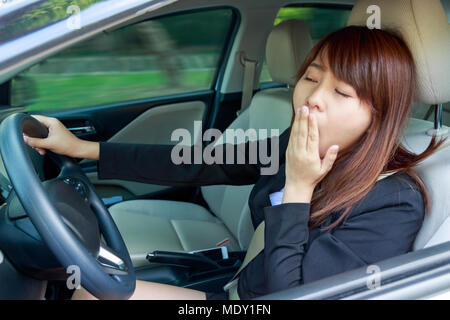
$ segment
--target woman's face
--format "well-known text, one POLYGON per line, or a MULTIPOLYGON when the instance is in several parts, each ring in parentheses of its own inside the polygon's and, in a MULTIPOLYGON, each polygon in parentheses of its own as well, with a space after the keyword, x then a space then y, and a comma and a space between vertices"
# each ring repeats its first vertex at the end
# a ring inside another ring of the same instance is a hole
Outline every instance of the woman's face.
POLYGON ((340 152, 358 140, 368 128, 371 121, 371 114, 370 107, 359 99, 354 88, 350 85, 337 79, 329 68, 328 61, 317 57, 309 66, 303 76, 296 84, 293 96, 293 106, 296 109, 305 105, 309 108, 311 114, 315 115, 318 124, 320 145, 319 146, 320 157, 323 158, 331 145, 335 144, 339 145, 340 152))

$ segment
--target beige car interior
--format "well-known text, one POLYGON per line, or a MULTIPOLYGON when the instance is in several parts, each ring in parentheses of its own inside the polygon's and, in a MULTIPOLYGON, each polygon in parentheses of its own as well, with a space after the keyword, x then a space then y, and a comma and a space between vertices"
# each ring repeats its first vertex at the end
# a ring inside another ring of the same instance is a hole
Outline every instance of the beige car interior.
MULTIPOLYGON (((228 246, 230 250, 246 250, 254 230, 250 218, 247 202, 252 186, 219 186, 202 187, 201 191, 213 214, 201 206, 191 203, 161 200, 131 200, 113 205, 109 209, 126 243, 135 266, 140 266, 148 264, 145 258, 147 253, 156 250, 179 251, 191 251, 214 247, 223 240, 229 239, 228 246)), ((295 73, 311 47, 311 40, 309 31, 305 23, 301 21, 293 20, 281 24, 274 28, 267 41, 266 54, 269 71, 274 80, 291 86, 295 84, 295 73), (302 43, 295 39, 305 39, 302 43)), ((269 89, 258 92, 253 98, 249 106, 228 128, 255 129, 279 129, 279 134, 289 126, 292 113, 291 98, 293 89, 291 87, 269 89)))
MULTIPOLYGON (((145 259, 146 254, 154 250, 181 251, 190 251, 214 247, 223 240, 229 239, 229 250, 247 250, 254 230, 252 226, 247 201, 252 186, 219 186, 201 187, 202 194, 210 208, 211 212, 201 206, 192 203, 160 200, 134 200, 121 202, 110 207, 110 211, 126 243, 135 266, 143 266, 149 264, 145 259)), ((450 70, 443 70, 444 66, 448 67, 447 57, 450 47, 450 32, 447 18, 439 0, 426 1, 418 0, 363 0, 356 3, 349 18, 348 25, 365 25, 368 15, 366 10, 369 5, 378 5, 382 11, 381 28, 397 28, 402 34, 410 47, 416 61, 418 74, 416 102, 428 104, 441 104, 450 101, 450 92, 448 87, 450 70)), ((271 76, 275 81, 289 85, 285 88, 275 88, 259 91, 253 98, 250 105, 229 127, 246 129, 275 128, 281 133, 290 124, 292 87, 295 83, 294 75, 312 45, 308 28, 304 22, 297 20, 289 20, 276 26, 268 37, 266 47, 266 59, 271 76)), ((415 250, 450 240, 450 149, 447 145, 428 158, 415 168, 428 188, 432 204, 430 216, 426 218, 413 246, 415 250)), ((426 132, 433 128, 433 122, 412 118, 403 141, 404 146, 417 153, 423 152, 432 137, 426 132)), ((449 128, 443 127, 441 133, 449 128)))

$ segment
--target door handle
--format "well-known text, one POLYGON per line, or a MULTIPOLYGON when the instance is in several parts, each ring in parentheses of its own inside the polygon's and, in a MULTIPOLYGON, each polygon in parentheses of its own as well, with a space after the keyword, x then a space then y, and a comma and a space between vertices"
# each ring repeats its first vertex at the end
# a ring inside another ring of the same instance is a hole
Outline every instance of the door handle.
POLYGON ((67 128, 68 130, 72 132, 83 133, 95 133, 95 127, 91 125, 87 125, 89 126, 72 127, 67 128))

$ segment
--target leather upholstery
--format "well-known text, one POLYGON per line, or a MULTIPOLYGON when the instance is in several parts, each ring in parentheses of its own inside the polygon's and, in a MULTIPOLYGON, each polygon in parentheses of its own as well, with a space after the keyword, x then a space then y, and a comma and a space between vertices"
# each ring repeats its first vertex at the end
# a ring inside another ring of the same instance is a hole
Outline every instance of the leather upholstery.
MULTIPOLYGON (((450 63, 448 57, 450 50, 450 27, 444 10, 439 0, 429 0, 425 1, 417 0, 360 0, 355 5, 349 17, 348 25, 366 25, 366 21, 369 15, 366 11, 369 5, 376 5, 380 7, 381 13, 381 29, 395 29, 401 33, 409 47, 414 57, 417 69, 417 89, 416 100, 423 103, 438 104, 450 101, 450 63)), ((429 217, 425 217, 423 225, 414 244, 415 250, 428 246, 450 241, 450 147, 447 145, 415 167, 416 171, 424 181, 431 198, 431 211, 429 217)), ((411 119, 402 144, 411 151, 418 153, 423 152, 432 137, 427 134, 427 130, 433 128, 433 123, 423 120, 411 119)))
POLYGON ((365 12, 370 5, 376 5, 380 7, 381 19, 381 29, 389 28, 399 31, 403 36, 413 54, 416 64, 418 78, 416 100, 423 103, 432 104, 444 103, 450 101, 450 92, 449 88, 450 78, 450 65, 448 57, 450 50, 450 27, 444 10, 439 0, 375 0, 360 0, 355 4, 348 21, 348 25, 365 25, 369 14, 365 12))
MULTIPOLYGON (((434 244, 450 241, 450 226, 444 222, 450 218, 450 145, 448 144, 415 167, 416 171, 424 181, 430 196, 431 202, 431 208, 430 215, 425 217, 423 225, 416 238, 414 245, 415 250, 434 244)), ((431 138, 425 133, 431 126, 430 122, 424 120, 412 119, 402 144, 412 152, 419 153, 426 149, 431 138)))
POLYGON ((266 45, 266 59, 270 75, 274 81, 287 84, 294 86, 296 83, 296 78, 295 76, 301 64, 305 59, 312 46, 312 41, 309 32, 303 31, 307 29, 306 22, 299 20, 288 20, 280 23, 271 33, 268 38, 266 45))
POLYGON ((122 202, 110 207, 110 212, 121 233, 128 248, 134 265, 139 266, 147 265, 146 254, 155 250, 176 251, 190 251, 215 247, 217 243, 227 238, 229 239, 229 249, 240 250, 237 242, 222 222, 201 206, 192 203, 162 200, 131 200, 122 202))

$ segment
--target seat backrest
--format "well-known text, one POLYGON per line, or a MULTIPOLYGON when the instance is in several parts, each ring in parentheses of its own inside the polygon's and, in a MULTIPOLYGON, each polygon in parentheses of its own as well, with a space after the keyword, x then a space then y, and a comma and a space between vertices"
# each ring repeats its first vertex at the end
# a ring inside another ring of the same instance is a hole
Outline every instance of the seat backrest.
MULTIPOLYGON (((415 61, 417 72, 417 89, 415 101, 427 104, 440 104, 450 101, 450 61, 447 56, 450 51, 450 27, 444 10, 439 0, 395 0, 359 0, 352 9, 347 25, 366 25, 369 16, 367 12, 368 6, 375 5, 380 8, 380 15, 381 29, 393 29, 401 34, 411 50, 415 61)), ((444 242, 450 241, 450 148, 447 144, 414 168, 424 182, 430 195, 431 205, 430 215, 425 217, 423 225, 415 240, 414 250, 444 242)), ((419 153, 425 150, 432 137, 426 132, 434 127, 432 122, 411 118, 402 145, 411 151, 419 153)), ((444 127, 443 132, 449 129, 444 127)), ((444 135, 448 135, 448 131, 444 135)))
MULTIPOLYGON (((444 242, 450 241, 450 150, 450 141, 447 141, 445 146, 440 149, 415 167, 415 170, 423 180, 427 188, 431 202, 430 215, 425 217, 422 227, 415 240, 413 249, 415 250, 444 242)), ((404 139, 402 143, 407 149, 415 153, 419 153, 424 151, 432 138, 425 133, 430 129, 430 122, 423 120, 415 119, 411 119, 404 139)))
MULTIPOLYGON (((270 129, 278 129, 279 135, 289 126, 292 115, 292 96, 293 90, 290 86, 296 85, 296 74, 307 54, 312 47, 312 43, 309 31, 305 22, 298 20, 289 20, 281 23, 274 28, 267 39, 266 50, 266 58, 268 69, 274 81, 289 85, 288 87, 267 89, 259 92, 253 97, 249 107, 227 128, 232 129, 256 129, 267 129, 268 135, 272 134, 270 129)), ((201 188, 203 196, 210 208, 217 217, 222 220, 230 231, 236 238, 243 250, 247 249, 252 235, 254 231, 248 207, 248 197, 253 186, 231 186, 219 185, 217 186, 209 186, 201 188)), ((253 136, 247 136, 241 141, 221 141, 232 143, 240 143, 246 140, 256 140, 253 136)))

